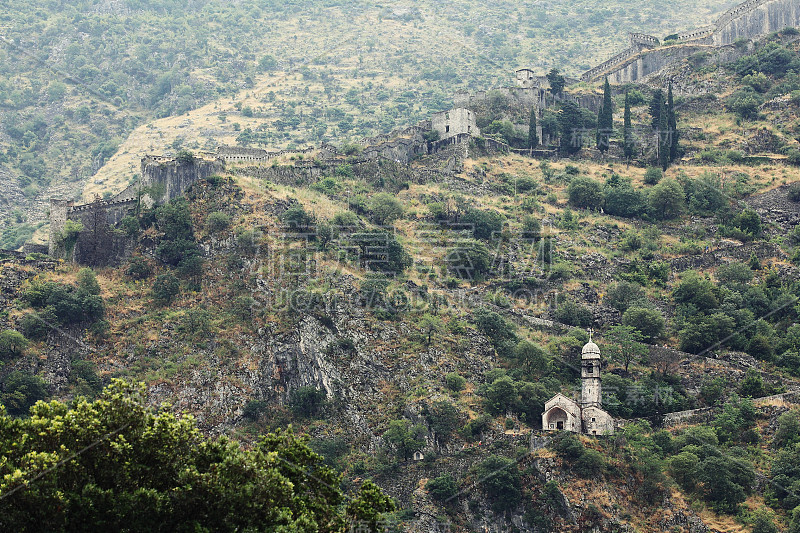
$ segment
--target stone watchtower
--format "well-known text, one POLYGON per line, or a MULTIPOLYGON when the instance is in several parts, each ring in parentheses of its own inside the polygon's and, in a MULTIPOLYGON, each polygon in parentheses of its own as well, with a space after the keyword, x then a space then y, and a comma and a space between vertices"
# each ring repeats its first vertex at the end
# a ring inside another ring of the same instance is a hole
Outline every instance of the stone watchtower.
POLYGON ((601 361, 600 348, 591 340, 582 348, 581 367, 581 380, 582 386, 580 404, 583 409, 590 407, 600 408, 602 399, 601 382, 600 372, 601 366, 601 361))

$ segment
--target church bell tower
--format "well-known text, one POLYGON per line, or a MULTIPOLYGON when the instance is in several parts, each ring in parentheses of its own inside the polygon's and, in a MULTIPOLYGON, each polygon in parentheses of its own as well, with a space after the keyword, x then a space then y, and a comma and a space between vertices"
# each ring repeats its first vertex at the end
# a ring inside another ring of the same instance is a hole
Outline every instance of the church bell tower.
POLYGON ((601 364, 599 347, 591 340, 591 331, 590 334, 590 341, 582 348, 581 367, 581 378, 582 383, 580 404, 581 408, 594 407, 601 408, 601 401, 602 397, 600 372, 601 364))

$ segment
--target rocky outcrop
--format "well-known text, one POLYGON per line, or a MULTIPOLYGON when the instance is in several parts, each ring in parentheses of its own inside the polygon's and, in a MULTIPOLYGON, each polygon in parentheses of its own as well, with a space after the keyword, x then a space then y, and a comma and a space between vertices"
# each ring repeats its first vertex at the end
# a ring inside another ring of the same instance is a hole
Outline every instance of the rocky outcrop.
POLYGON ((749 206, 756 210, 765 222, 773 224, 779 228, 779 233, 784 235, 800 222, 800 202, 793 202, 788 199, 788 191, 791 184, 787 184, 776 188, 761 194, 754 195, 748 198, 746 202, 749 206))
POLYGON ((745 262, 755 255, 758 259, 785 258, 787 254, 778 246, 768 242, 756 242, 740 244, 727 241, 727 244, 700 254, 679 257, 669 261, 672 272, 681 272, 694 269, 712 268, 730 261, 736 261, 745 262))

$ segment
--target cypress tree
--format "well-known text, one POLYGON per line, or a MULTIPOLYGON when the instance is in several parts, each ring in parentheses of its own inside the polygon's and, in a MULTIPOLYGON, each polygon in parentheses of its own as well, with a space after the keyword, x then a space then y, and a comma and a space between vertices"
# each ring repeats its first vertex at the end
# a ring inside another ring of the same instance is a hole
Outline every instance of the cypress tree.
POLYGON ((535 105, 531 110, 529 126, 529 148, 534 149, 538 146, 540 141, 538 137, 537 130, 536 109, 535 105))
POLYGON ((663 97, 660 102, 658 114, 659 120, 657 131, 658 137, 658 161, 661 167, 665 170, 668 168, 670 160, 670 136, 668 130, 668 125, 667 114, 663 97))
POLYGON ((603 139, 601 134, 604 114, 604 107, 602 103, 601 105, 598 114, 596 132, 596 148, 602 152, 603 139))
POLYGON ((559 144, 559 149, 562 154, 575 154, 581 150, 582 144, 581 128, 583 127, 583 121, 580 109, 574 102, 569 101, 562 103, 558 118, 560 139, 559 144))
POLYGON ((608 151, 610 138, 613 130, 613 105, 611 97, 611 90, 607 77, 604 84, 604 92, 603 103, 600 109, 598 117, 597 136, 596 134, 597 148, 602 152, 608 151))
POLYGON ((674 106, 673 91, 672 83, 670 82, 668 90, 667 103, 667 119, 668 121, 667 126, 670 132, 670 152, 669 161, 672 162, 677 158, 678 146, 677 118, 674 106))
POLYGON ((554 95, 558 95, 562 93, 564 89, 566 84, 565 79, 560 73, 558 69, 553 68, 546 76, 550 84, 550 92, 554 95))
POLYGON ((629 96, 628 92, 626 92, 625 97, 623 134, 624 138, 623 142, 624 154, 625 159, 629 162, 633 158, 635 150, 633 139, 633 135, 631 121, 631 114, 629 96))
POLYGON ((660 114, 663 109, 664 97, 663 92, 660 88, 654 91, 650 105, 650 114, 652 118, 651 123, 652 128, 655 130, 659 128, 660 120, 661 116, 660 114))

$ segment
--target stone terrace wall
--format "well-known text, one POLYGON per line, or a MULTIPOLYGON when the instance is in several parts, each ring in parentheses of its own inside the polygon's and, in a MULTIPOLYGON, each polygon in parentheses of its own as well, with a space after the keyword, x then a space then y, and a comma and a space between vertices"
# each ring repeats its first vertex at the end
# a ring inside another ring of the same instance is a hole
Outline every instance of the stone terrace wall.
POLYGON ((762 5, 770 2, 774 0, 746 0, 746 1, 733 7, 727 11, 716 21, 715 25, 717 29, 724 26, 735 19, 748 14, 762 5))
POLYGON ((129 250, 129 239, 115 231, 115 227, 139 202, 139 194, 142 188, 158 185, 163 189, 163 196, 154 199, 144 194, 142 201, 149 204, 164 203, 183 195, 196 181, 207 178, 224 170, 223 160, 198 157, 192 162, 182 162, 175 159, 161 156, 147 156, 141 161, 142 177, 140 182, 130 186, 111 200, 100 200, 87 204, 75 206, 64 200, 51 200, 51 230, 48 250, 53 257, 64 255, 65 250, 58 248, 60 234, 67 220, 79 221, 84 228, 78 236, 71 259, 79 263, 94 266, 116 265, 125 258, 129 250))
POLYGON ((639 54, 641 49, 631 47, 626 49, 604 62, 581 75, 581 81, 592 81, 604 74, 611 71, 615 67, 621 63, 639 54))
MULTIPOLYGON (((707 407, 698 409, 669 413, 664 416, 663 427, 673 427, 688 422, 707 422, 719 409, 707 407)), ((756 408, 767 408, 771 405, 777 403, 783 405, 792 405, 798 402, 798 392, 789 392, 787 393, 753 399, 753 402, 756 408)))

